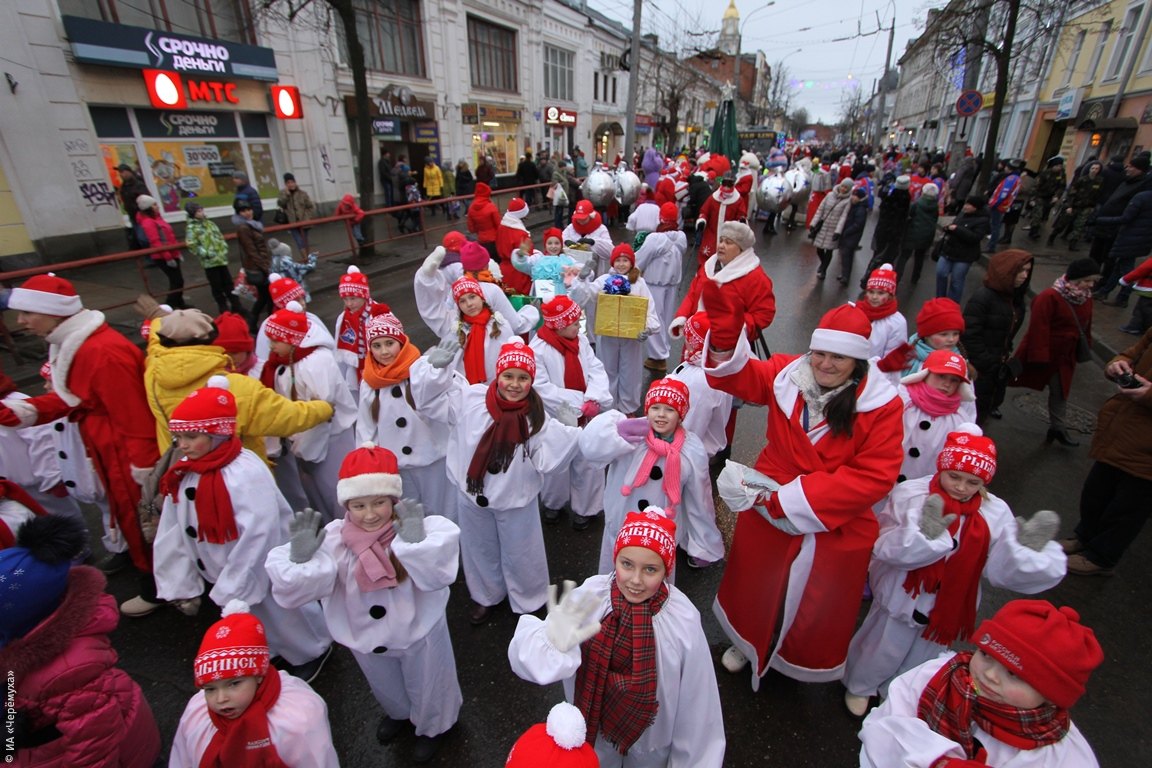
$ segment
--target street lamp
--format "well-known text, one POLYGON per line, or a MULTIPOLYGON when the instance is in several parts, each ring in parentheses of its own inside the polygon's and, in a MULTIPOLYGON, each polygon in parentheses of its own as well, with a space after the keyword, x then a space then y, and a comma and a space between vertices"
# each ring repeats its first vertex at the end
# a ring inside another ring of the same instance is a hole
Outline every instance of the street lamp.
POLYGON ((775 5, 775 0, 771 1, 749 13, 748 15, 740 25, 738 29, 736 51, 736 57, 734 71, 734 76, 737 99, 740 99, 740 72, 742 56, 742 46, 743 30, 754 15, 775 5))
MULTIPOLYGON (((781 57, 776 63, 779 65, 779 69, 783 70, 783 65, 788 58, 798 53, 803 52, 804 48, 797 48, 781 57)), ((782 76, 782 72, 779 71, 774 75, 778 77, 782 76)), ((782 118, 787 116, 781 112, 778 116, 782 118)))

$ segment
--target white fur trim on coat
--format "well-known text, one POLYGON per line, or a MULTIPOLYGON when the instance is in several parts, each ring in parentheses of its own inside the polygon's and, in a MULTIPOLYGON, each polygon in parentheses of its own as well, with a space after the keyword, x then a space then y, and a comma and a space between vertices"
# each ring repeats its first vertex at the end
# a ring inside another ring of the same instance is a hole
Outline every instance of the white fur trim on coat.
POLYGON ((824 328, 817 328, 812 332, 809 349, 815 351, 834 353, 861 360, 867 360, 872 356, 870 343, 868 338, 855 333, 824 328))
POLYGON ((102 312, 94 310, 81 310, 58 325, 47 337, 51 346, 49 355, 52 371, 52 386, 57 395, 68 405, 74 407, 80 404, 81 400, 67 386, 69 372, 78 349, 89 337, 105 323, 105 317, 102 312))

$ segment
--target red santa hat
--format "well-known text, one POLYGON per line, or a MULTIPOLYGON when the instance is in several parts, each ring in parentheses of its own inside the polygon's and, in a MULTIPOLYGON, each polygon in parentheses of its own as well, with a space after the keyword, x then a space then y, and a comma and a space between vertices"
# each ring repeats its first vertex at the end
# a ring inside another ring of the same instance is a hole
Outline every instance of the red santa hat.
POLYGON ((459 249, 462 268, 467 271, 476 272, 484 270, 488 268, 490 259, 490 254, 486 248, 477 242, 473 241, 467 241, 459 249))
POLYGON ((937 471, 959 471, 971 474, 979 478, 986 484, 990 483, 996 473, 997 453, 995 444, 990 438, 983 436, 982 430, 976 424, 966 423, 958 426, 956 430, 948 434, 943 448, 937 458, 937 471))
POLYGON ((552 708, 545 723, 534 725, 519 738, 512 748, 506 761, 505 768, 539 768, 544 765, 550 768, 599 768, 599 759, 592 745, 586 742, 586 723, 580 710, 572 704, 563 701, 552 708))
POLYGON ((628 259, 633 268, 635 265, 635 253, 631 245, 627 243, 620 243, 614 247, 611 253, 611 263, 614 263, 618 258, 623 257, 628 259))
POLYGON ((882 291, 891 294, 895 294, 897 286, 897 282, 898 276, 891 264, 886 263, 871 272, 866 284, 866 289, 871 290, 882 291))
POLYGON ((303 341, 309 326, 309 321, 301 305, 295 301, 289 301, 286 307, 279 309, 270 316, 265 323, 264 330, 265 335, 273 341, 285 342, 293 346, 298 346, 303 341))
POLYGON ((616 539, 613 552, 614 561, 622 548, 635 546, 651 550, 660 556, 666 566, 666 575, 671 573, 675 564, 676 550, 676 523, 668 518, 661 507, 649 506, 642 511, 628 513, 616 539))
POLYGON ((64 317, 75 315, 83 309, 82 302, 71 282, 52 273, 32 276, 20 286, 12 290, 8 299, 8 309, 64 317))
POLYGON ((977 648, 1000 663, 1011 673, 1031 686, 1049 702, 1062 709, 1069 709, 1083 695, 1087 681, 1092 671, 1102 663, 1104 656, 1092 630, 1081 624, 1079 614, 1070 607, 1057 607, 1045 600, 1021 600, 1010 601, 992 617, 981 624, 974 635, 977 648))
POLYGON ((214 322, 218 331, 218 335, 213 344, 222 348, 229 353, 252 352, 254 348, 254 340, 248 329, 248 324, 244 317, 236 313, 226 312, 215 318, 214 322))
POLYGON ((507 213, 519 219, 522 219, 528 215, 529 211, 527 203, 521 198, 517 197, 513 197, 510 201, 508 206, 507 213))
POLYGON ((465 243, 468 242, 464 234, 456 231, 449 231, 444 236, 442 240, 442 245, 446 251, 455 252, 460 252, 465 243))
POLYGON ((555 297, 542 305, 541 312, 545 326, 554 330, 561 329, 579 321, 582 311, 579 305, 567 296, 563 295, 555 297))
POLYGON ((584 199, 577 202, 572 215, 573 220, 584 220, 591 216, 595 211, 593 204, 588 200, 584 199))
POLYGON ((269 292, 275 309, 281 309, 285 307, 292 301, 304 301, 305 293, 301 285, 291 278, 285 277, 272 272, 269 276, 269 292))
POLYGON ((871 324, 864 312, 852 304, 845 304, 828 311, 821 319, 817 327, 812 333, 809 348, 813 351, 820 351, 838 354, 860 360, 868 360, 871 356, 871 346, 868 340, 871 332, 871 324))
POLYGON ((370 295, 367 276, 363 274, 357 266, 349 265, 345 274, 339 278, 338 294, 341 298, 350 297, 369 299, 370 295))
POLYGON ((519 369, 525 371, 534 379, 536 371, 536 362, 533 350, 521 341, 517 340, 504 345, 500 349, 496 363, 495 370, 496 376, 509 369, 519 369))
POLYGON ((352 499, 373 496, 388 496, 397 499, 402 498, 402 482, 395 453, 371 442, 366 442, 346 455, 340 467, 337 486, 338 501, 342 506, 352 499))
POLYGON ((645 396, 644 407, 646 413, 653 404, 662 404, 674 408, 681 420, 686 416, 690 406, 690 392, 686 385, 677 379, 664 378, 653 382, 645 396))
POLYGON ((666 202, 660 205, 659 219, 661 223, 669 224, 673 224, 678 220, 679 214, 679 210, 676 204, 672 202, 666 202))
POLYGON ((899 381, 906 386, 926 380, 929 374, 952 375, 959 377, 962 381, 959 390, 962 401, 971 402, 976 399, 972 388, 967 361, 957 352, 947 349, 936 350, 929 354, 922 364, 920 370, 903 378, 899 381))
POLYGON ((554 238, 563 243, 563 233, 561 229, 554 227, 550 227, 543 232, 543 240, 545 243, 550 239, 554 238))
POLYGON ((917 315, 916 321, 918 337, 923 339, 937 333, 949 331, 964 331, 965 324, 961 308, 954 300, 944 297, 927 300, 917 315))
POLYGON ((210 627, 205 634, 194 661, 194 680, 197 688, 224 679, 263 676, 271 672, 277 674, 270 666, 270 655, 264 627, 261 621, 252 614, 247 603, 235 599, 228 602, 222 612, 222 618, 210 627))
POLYGON ((465 275, 453 282, 451 289, 454 302, 459 302, 461 298, 468 294, 474 294, 483 299, 484 297, 483 289, 479 281, 469 275, 465 275))
POLYGON ((684 327, 684 351, 683 358, 690 362, 695 362, 703 351, 705 339, 710 329, 710 322, 706 313, 701 311, 696 313, 687 320, 684 327))
POLYGON ((408 339, 401 321, 393 313, 385 311, 374 315, 367 321, 365 328, 366 340, 368 344, 378 338, 388 338, 396 340, 402 345, 407 343, 408 339))
POLYGON ((223 375, 214 375, 209 378, 205 386, 193 391, 173 410, 168 423, 169 431, 174 434, 183 433, 203 433, 214 435, 232 436, 236 433, 237 409, 235 399, 231 392, 228 378, 223 375))

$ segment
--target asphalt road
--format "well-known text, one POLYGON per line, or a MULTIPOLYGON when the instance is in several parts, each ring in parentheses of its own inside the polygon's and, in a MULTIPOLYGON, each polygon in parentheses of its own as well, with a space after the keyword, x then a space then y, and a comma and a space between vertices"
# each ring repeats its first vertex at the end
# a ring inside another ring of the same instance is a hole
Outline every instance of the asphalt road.
MULTIPOLYGON (((1147 535, 1137 541, 1112 578, 1070 577, 1043 597, 1075 607, 1096 631, 1107 657, 1072 716, 1096 751, 1102 766, 1152 765, 1152 671, 1148 644, 1151 543, 1147 535)), ((709 609, 724 565, 701 571, 688 570, 681 555, 676 582, 701 610, 715 660, 728 741, 726 766, 856 766, 858 722, 844 710, 840 684, 801 684, 772 672, 754 694, 746 674, 730 675, 718 664, 726 643, 709 609)), ((517 619, 503 605, 486 627, 472 627, 467 623, 468 597, 462 576, 453 587, 447 614, 465 700, 460 718, 432 765, 501 767, 510 746, 525 729, 542 719, 563 694, 559 685, 542 688, 517 679, 510 671, 505 652, 517 619)), ((990 489, 1008 501, 1018 515, 1053 508, 1063 517, 1065 534, 1075 525, 1080 484, 1090 464, 1086 447, 1096 411, 1112 390, 1097 365, 1082 365, 1072 393, 1073 420, 1083 431, 1084 448, 1044 447, 1046 425, 1043 395, 1026 390, 1011 390, 1002 421, 991 423, 988 432, 999 442, 1000 468, 990 489)), ((190 664, 203 632, 219 614, 207 599, 195 619, 167 609, 144 619, 123 621, 113 638, 123 666, 143 687, 157 717, 165 743, 170 742, 185 704, 194 693, 190 664)), ((822 311, 850 297, 834 280, 816 281, 816 255, 801 229, 756 247, 775 286, 779 315, 767 335, 772 350, 801 352, 822 311)), ((412 743, 411 731, 386 748, 375 743, 374 732, 381 713, 349 652, 338 648, 314 686, 328 702, 332 732, 343 765, 356 768, 406 764, 412 743)), ((599 522, 579 534, 564 522, 544 529, 552 578, 581 580, 595 573, 601 529, 599 522)), ((422 349, 435 342, 415 311, 411 290, 412 267, 373 280, 375 298, 388 302, 422 349)), ((750 463, 763 443, 763 409, 749 408, 741 412, 733 458, 750 463)), ((928 274, 913 291, 901 285, 899 299, 911 321, 920 303, 932 294, 928 274)), ((339 308, 334 292, 319 292, 310 308, 325 318, 334 318, 339 308)), ((989 615, 1013 596, 988 587, 980 615, 989 615)), ((124 574, 112 577, 110 588, 121 600, 134 594, 134 579, 124 574)), ((868 251, 859 253, 853 286, 860 276, 868 251)), ((981 276, 973 269, 970 290, 981 276)))

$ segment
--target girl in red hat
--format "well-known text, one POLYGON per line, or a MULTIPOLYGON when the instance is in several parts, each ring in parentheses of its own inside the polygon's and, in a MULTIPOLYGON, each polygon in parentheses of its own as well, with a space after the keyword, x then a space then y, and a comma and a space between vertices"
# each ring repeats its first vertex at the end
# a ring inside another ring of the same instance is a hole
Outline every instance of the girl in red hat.
MULTIPOLYGON (((268 289, 272 305, 272 311, 284 309, 291 300, 297 302, 305 313, 309 321, 309 340, 315 339, 315 343, 335 349, 335 341, 327 327, 322 320, 308 309, 308 303, 304 287, 293 278, 273 273, 269 275, 268 289)), ((270 341, 264 330, 269 318, 265 318, 260 324, 258 330, 254 332, 256 357, 262 360, 267 360, 270 352, 270 341)))
POLYGON ((898 482, 936 473, 936 457, 943 448, 947 436, 962 425, 975 422, 976 410, 967 361, 958 353, 944 349, 931 352, 918 372, 904 377, 898 387, 904 406, 904 456, 898 482))
MULTIPOLYGON (((507 322, 487 301, 484 284, 465 275, 452 283, 449 289, 454 308, 450 309, 445 305, 440 289, 449 287, 443 275, 438 273, 431 277, 432 285, 422 285, 423 273, 430 265, 426 262, 416 277, 416 294, 418 310, 428 327, 441 339, 451 337, 456 339, 462 354, 456 362, 455 368, 462 373, 470 384, 484 383, 493 379, 499 350, 513 339, 514 333, 507 322)), ((531 307, 531 312, 538 316, 538 311, 531 307)))
POLYGON ((660 328, 647 340, 647 357, 645 367, 661 375, 667 371, 667 361, 670 355, 670 338, 666 327, 675 317, 684 258, 688 245, 686 236, 679 224, 679 209, 675 202, 666 202, 660 206, 659 222, 655 229, 642 237, 637 236, 636 253, 636 266, 644 276, 645 281, 649 288, 657 315, 660 320, 660 328))
POLYGON ((889 374, 895 384, 900 378, 919 372, 928 355, 937 350, 945 350, 962 354, 960 339, 965 329, 965 323, 961 307, 950 298, 940 297, 925 302, 916 316, 916 333, 909 337, 906 343, 895 348, 877 362, 879 369, 889 374))
MULTIPOLYGON (((371 298, 367 276, 354 265, 350 265, 339 280, 338 293, 344 307, 335 322, 333 335, 336 343, 335 355, 341 372, 354 398, 358 396, 360 385, 360 373, 367 355, 366 325, 378 303, 371 298)), ((388 305, 382 305, 386 311, 388 305)))
POLYGON ((458 308, 453 296, 452 286, 460 279, 466 277, 479 283, 482 297, 490 309, 504 321, 514 334, 528 334, 536 327, 540 318, 537 308, 527 303, 518 310, 513 307, 502 287, 502 274, 496 262, 489 259, 488 253, 480 243, 465 240, 458 248, 459 258, 452 258, 452 249, 439 245, 428 255, 415 276, 413 286, 418 309, 424 322, 441 338, 451 332, 458 318, 458 308))
POLYGON ((566 244, 580 244, 590 249, 594 256, 594 269, 597 274, 605 272, 611 264, 613 245, 611 236, 600 215, 589 200, 581 200, 574 206, 570 223, 564 228, 563 239, 566 244))
POLYGON ((979 603, 981 578, 986 577, 993 586, 1032 595, 1057 585, 1066 572, 1066 558, 1060 546, 1052 541, 1060 522, 1054 511, 1040 511, 1030 520, 1015 518, 1005 502, 985 490, 996 471, 996 445, 972 423, 952 432, 938 455, 935 474, 907 480, 896 487, 878 517, 881 528, 868 574, 874 597, 869 614, 853 638, 844 675, 846 707, 856 716, 864 715, 872 695, 885 695, 892 678, 972 637, 979 603))
POLYGON ((553 227, 544 232, 544 252, 534 250, 530 238, 526 238, 511 256, 511 264, 517 270, 531 277, 532 281, 531 295, 545 301, 557 296, 566 295, 570 284, 581 266, 575 259, 564 253, 563 237, 560 229, 553 227))
POLYGON ((896 291, 898 276, 891 264, 884 263, 870 273, 865 284, 864 294, 856 304, 868 317, 872 325, 872 331, 869 339, 874 357, 883 358, 890 352, 904 345, 908 337, 907 322, 903 314, 899 312, 896 291))

